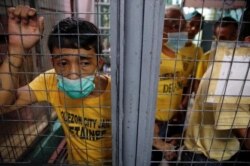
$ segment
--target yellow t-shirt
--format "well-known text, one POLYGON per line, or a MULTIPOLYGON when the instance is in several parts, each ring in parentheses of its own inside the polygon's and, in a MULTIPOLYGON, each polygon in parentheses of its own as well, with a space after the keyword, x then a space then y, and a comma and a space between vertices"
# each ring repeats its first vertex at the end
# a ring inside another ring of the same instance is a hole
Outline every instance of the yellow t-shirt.
POLYGON ((213 56, 214 52, 209 51, 205 53, 201 56, 201 57, 198 63, 196 73, 196 79, 201 79, 208 68, 210 64, 212 64, 213 59, 212 54, 213 56))
POLYGON ((250 118, 250 114, 249 105, 239 104, 230 104, 208 103, 206 102, 209 79, 211 72, 212 66, 210 66, 205 74, 203 78, 207 78, 202 80, 196 95, 195 101, 189 117, 188 124, 186 131, 185 139, 184 143, 187 149, 194 152, 198 153, 202 153, 209 158, 219 161, 226 160, 230 159, 240 148, 239 140, 234 135, 231 129, 243 128, 247 128, 249 124, 250 118))
MULTIPOLYGON (((202 57, 203 53, 203 51, 201 47, 197 47, 196 45, 192 43, 191 45, 181 48, 179 52, 177 53, 182 57, 183 63, 183 76, 187 79, 191 77, 189 76, 195 75, 197 66, 198 64, 197 65, 198 60, 202 57)), ((184 84, 184 86, 187 86, 187 81, 185 81, 184 84)))
POLYGON ((181 57, 177 56, 178 57, 174 58, 168 56, 163 53, 161 53, 160 73, 159 78, 158 87, 157 102, 156 119, 160 121, 167 121, 171 119, 175 113, 178 108, 181 101, 182 95, 182 88, 183 90, 181 78, 183 71, 183 67, 181 57))
POLYGON ((58 90, 57 85, 57 81, 55 72, 53 69, 41 74, 30 83, 29 86, 34 92, 38 101, 47 101, 52 104, 56 112, 64 130, 65 136, 67 142, 68 162, 71 164, 79 164, 102 165, 107 161, 111 162, 112 157, 112 153, 111 124, 111 104, 110 79, 111 78, 107 77, 109 83, 104 93, 97 97, 88 97, 80 99, 72 99, 65 95, 62 91, 58 90))

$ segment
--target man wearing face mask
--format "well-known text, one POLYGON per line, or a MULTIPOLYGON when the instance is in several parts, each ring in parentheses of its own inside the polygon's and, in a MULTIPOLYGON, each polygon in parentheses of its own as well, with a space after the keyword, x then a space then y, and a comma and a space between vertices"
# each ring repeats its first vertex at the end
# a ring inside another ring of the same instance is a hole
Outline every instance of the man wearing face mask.
POLYGON ((187 40, 187 34, 188 33, 184 32, 185 28, 185 21, 182 12, 180 8, 176 6, 170 6, 165 9, 164 31, 163 36, 162 49, 160 67, 159 80, 158 85, 157 104, 157 108, 155 118, 154 137, 153 144, 152 161, 152 165, 158 165, 162 159, 169 160, 173 160, 176 156, 176 140, 169 138, 175 135, 181 133, 181 128, 171 126, 171 124, 177 116, 182 96, 182 92, 183 66, 181 57, 178 55, 178 51, 184 46, 187 40))
POLYGON ((12 7, 8 9, 8 15, 9 53, 0 67, 0 80, 1 84, 0 93, 0 102, 1 114, 18 109, 35 102, 46 101, 50 103, 56 112, 65 134, 65 138, 67 143, 67 164, 74 165, 100 165, 111 164, 112 156, 111 123, 111 92, 110 77, 97 72, 103 64, 103 60, 100 56, 102 49, 101 41, 98 28, 94 24, 79 18, 66 18, 60 21, 53 29, 48 38, 48 47, 51 54, 51 58, 53 69, 47 71, 42 73, 26 86, 18 88, 16 83, 18 80, 18 72, 21 72, 23 61, 28 52, 39 40, 43 32, 44 24, 44 18, 37 15, 37 11, 33 8, 21 5, 16 7, 12 7))

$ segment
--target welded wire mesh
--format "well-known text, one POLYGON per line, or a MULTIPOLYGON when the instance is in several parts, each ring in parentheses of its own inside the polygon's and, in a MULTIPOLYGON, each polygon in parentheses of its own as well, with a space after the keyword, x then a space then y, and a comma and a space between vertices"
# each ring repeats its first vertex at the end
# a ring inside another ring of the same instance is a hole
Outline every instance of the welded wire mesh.
MULTIPOLYGON (((93 159, 86 154, 96 153, 99 163, 110 163, 112 159, 110 155, 104 161, 98 154, 101 151, 111 154, 111 119, 110 92, 110 83, 106 83, 108 89, 103 91, 95 90, 99 95, 93 98, 96 102, 91 103, 79 100, 80 104, 76 105, 76 103, 70 106, 65 103, 54 104, 48 101, 48 95, 46 98, 47 102, 39 102, 26 107, 5 113, 7 107, 14 103, 1 105, 1 133, 0 148, 1 164, 7 163, 18 164, 70 164, 68 160, 70 151, 82 151, 77 154, 85 155, 85 161, 81 161, 81 157, 72 163, 79 164, 91 162, 93 159), (79 140, 85 143, 85 147, 73 147, 71 143, 76 145, 79 140), (104 102, 102 97, 97 97, 104 93, 108 98, 104 102), (95 119, 88 118, 85 114, 96 115, 95 119), (92 140, 102 140, 97 143, 89 144, 86 142, 95 142, 92 140), (69 128, 67 135, 64 133, 63 128, 69 128), (83 110, 77 115, 74 111, 83 110), (78 140, 72 139, 78 136, 78 140), (87 112, 92 110, 92 114, 87 112), (104 145, 108 141, 108 146, 104 145), (102 142, 103 137, 106 141, 102 142)), ((105 80, 110 75, 109 46, 109 0, 99 1, 90 0, 82 1, 72 1, 68 0, 62 1, 55 0, 51 1, 44 0, 40 1, 1 0, 0 3, 1 13, 0 11, 1 35, 1 65, 5 63, 6 59, 14 55, 8 52, 8 35, 13 35, 8 32, 8 16, 7 11, 9 7, 14 7, 18 5, 27 5, 36 9, 38 17, 43 15, 44 19, 44 31, 39 41, 39 43, 22 57, 23 64, 21 68, 16 71, 10 70, 10 74, 14 79, 12 80, 19 87, 26 85, 39 75, 46 76, 51 75, 55 75, 55 72, 42 74, 44 72, 51 69, 54 65, 50 62, 52 57, 47 45, 48 41, 48 37, 51 32, 53 27, 61 20, 68 17, 82 18, 93 23, 99 28, 99 32, 91 35, 97 36, 97 42, 101 44, 96 46, 96 53, 98 57, 98 61, 106 62, 104 66, 97 64, 95 72, 96 76, 106 75, 105 80), (19 78, 15 79, 14 76, 19 78)), ((44 88, 43 91, 48 94, 53 90, 44 88)), ((72 34, 80 36, 81 29, 77 29, 78 33, 72 34)), ((3 86, 5 80, 1 79, 1 91, 3 86)), ((67 96, 59 96, 63 101, 67 96)), ((10 92, 16 92, 16 89, 9 89, 10 92)), ((16 66, 12 62, 10 69, 16 66)), ((32 94, 28 92, 27 99, 32 94)), ((17 107, 22 105, 15 103, 17 107)), ((59 49, 62 49, 59 42, 59 49)), ((75 43, 80 43, 80 39, 75 43)), ((1 75, 6 74, 1 71, 1 75)), ((102 86, 97 83, 98 87, 102 86)), ((47 82, 43 81, 47 86, 47 82)), ((62 29, 64 27, 57 27, 62 29)))
MULTIPOLYGON (((160 70, 158 83, 156 108, 155 121, 155 127, 150 165, 250 165, 249 156, 249 110, 249 83, 249 45, 243 41, 243 37, 249 36, 248 32, 249 24, 249 10, 246 6, 238 8, 228 8, 228 3, 221 3, 220 8, 206 7, 204 0, 202 6, 185 8, 182 2, 179 3, 180 7, 172 7, 172 9, 184 12, 184 16, 169 15, 165 14, 162 53, 160 63, 160 70), (191 37, 187 32, 196 26, 199 33, 191 37), (202 16, 192 22, 192 17, 197 16, 197 10, 202 16), (222 19, 229 16, 236 20, 222 19), (245 11, 246 17, 242 17, 245 11)), ((95 163, 91 163, 93 157, 98 158, 94 151, 102 152, 107 155, 111 153, 114 147, 109 146, 112 140, 111 127, 111 104, 104 102, 100 96, 93 105, 89 105, 84 102, 67 104, 67 96, 63 95, 57 98, 63 103, 37 103, 8 113, 4 113, 6 107, 9 107, 12 103, 1 105, 0 158, 0 163, 25 164, 35 163, 40 164, 71 164, 70 155, 76 151, 85 157, 85 161, 77 160, 72 164, 87 165, 111 165, 112 159, 110 155, 107 160, 102 159, 95 163), (89 117, 87 111, 92 109, 98 113, 96 120, 89 117), (74 137, 80 137, 85 146, 78 148, 72 146, 80 144, 74 137), (86 142, 96 141, 105 138, 97 147, 94 143, 89 146, 86 142), (55 109, 59 110, 56 115, 55 109), (80 114, 76 113, 80 109, 80 114), (67 128, 66 133, 63 129, 67 128)), ((1 0, 0 5, 0 44, 1 66, 6 58, 12 55, 8 53, 8 32, 7 7, 19 5, 29 5, 37 10, 39 16, 45 16, 45 30, 37 45, 24 56, 22 68, 17 72, 11 72, 12 77, 18 75, 19 79, 15 80, 19 87, 26 85, 40 74, 42 78, 56 73, 43 73, 52 68, 51 55, 47 47, 48 37, 54 25, 60 20, 67 17, 81 17, 95 24, 101 32, 93 35, 101 36, 103 45, 102 52, 98 52, 98 56, 103 58, 106 63, 95 71, 97 76, 104 74, 109 76, 111 71, 110 58, 110 6, 113 1, 105 0, 66 0, 62 1, 58 0, 1 0)), ((43 91, 47 94, 59 91, 45 88, 43 91)), ((110 89, 103 91, 97 93, 112 95, 110 89)), ((131 65, 121 60, 116 66, 122 65, 127 66, 131 65)), ((166 11, 170 5, 177 1, 166 1, 166 11)), ((62 54, 53 54, 61 59, 62 54)), ((123 134, 119 137, 118 141, 122 141, 123 134)), ((126 30, 126 25, 123 26, 120 30, 126 30)), ((120 123, 125 123, 121 117, 120 123)), ((2 79, 0 85, 5 84, 2 79)), ((32 97, 30 92, 27 98, 32 97)), ((11 90, 12 92, 16 92, 15 88, 11 90)), ((60 39, 58 45, 61 46, 60 39)))
POLYGON ((250 153, 246 143, 249 138, 249 76, 249 43, 243 42, 245 37, 250 35, 244 30, 250 22, 249 14, 249 8, 245 6, 241 8, 228 7, 228 4, 224 1, 218 2, 205 2, 185 1, 181 3, 168 1, 166 5, 163 37, 163 41, 158 89, 158 94, 156 108, 156 117, 153 148, 151 161, 151 165, 250 165, 248 157, 250 153), (178 67, 178 63, 183 63, 183 71, 178 67), (186 21, 186 29, 181 28, 185 21, 186 21), (189 3, 189 7, 181 6, 189 3), (188 32, 188 38, 183 32, 188 32), (179 13, 184 12, 184 17, 179 13), (242 134, 237 133, 242 130, 242 134))

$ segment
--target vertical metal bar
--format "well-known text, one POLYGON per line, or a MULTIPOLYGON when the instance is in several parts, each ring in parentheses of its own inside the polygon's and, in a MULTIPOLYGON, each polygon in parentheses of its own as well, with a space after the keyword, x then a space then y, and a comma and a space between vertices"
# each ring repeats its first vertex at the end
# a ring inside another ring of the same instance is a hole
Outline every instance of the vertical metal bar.
POLYGON ((160 61, 160 56, 162 44, 163 25, 164 19, 164 8, 165 6, 163 0, 145 0, 144 9, 143 35, 142 52, 142 56, 141 60, 142 64, 141 69, 141 79, 140 86, 141 84, 139 108, 138 131, 137 154, 136 165, 150 165, 151 153, 152 149, 153 135, 155 115, 155 107, 157 92, 157 87, 159 71, 160 61))
POLYGON ((123 109, 124 114, 122 130, 123 129, 122 137, 123 135, 123 144, 122 148, 123 154, 123 164, 126 166, 130 166, 135 165, 136 159, 138 128, 139 109, 140 79, 141 66, 142 48, 143 19, 143 0, 134 0, 132 1, 125 1, 124 38, 125 36, 124 45, 124 57, 123 61, 124 65, 124 85, 120 92, 123 93, 123 100, 124 102, 123 109))
POLYGON ((113 152, 113 165, 148 165, 150 159, 153 131, 154 118, 155 102, 158 78, 159 64, 163 24, 164 7, 162 0, 157 0, 153 1, 149 0, 135 0, 131 1, 117 0, 113 0, 111 3, 111 66, 112 88, 112 120, 113 152))
POLYGON ((123 162, 122 155, 123 154, 122 147, 123 138, 122 135, 122 131, 123 109, 123 98, 122 94, 123 82, 123 63, 119 62, 123 60, 124 54, 124 47, 123 43, 124 39, 124 1, 120 0, 111 0, 110 11, 111 12, 110 19, 110 32, 111 36, 110 40, 111 46, 111 70, 112 84, 111 88, 112 96, 112 155, 112 165, 117 165, 121 166, 123 162))

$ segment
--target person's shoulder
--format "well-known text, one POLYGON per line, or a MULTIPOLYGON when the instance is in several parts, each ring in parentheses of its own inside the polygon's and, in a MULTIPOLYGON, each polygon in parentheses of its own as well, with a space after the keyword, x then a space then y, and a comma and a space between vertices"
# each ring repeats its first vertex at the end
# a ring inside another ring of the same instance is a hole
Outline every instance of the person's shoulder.
POLYGON ((189 41, 184 45, 186 46, 182 48, 187 48, 185 49, 190 48, 188 49, 193 48, 197 47, 197 45, 191 41, 189 41))
POLYGON ((39 79, 50 80, 50 81, 54 79, 56 74, 55 70, 54 69, 50 69, 46 71, 39 74, 36 78, 37 79, 39 79))
POLYGON ((40 74, 43 75, 46 77, 52 77, 53 75, 53 78, 56 74, 55 69, 50 69, 46 71, 40 74))
POLYGON ((190 46, 193 47, 200 47, 196 45, 198 44, 196 44, 192 42, 191 42, 190 46))
POLYGON ((196 44, 192 42, 192 47, 196 49, 198 49, 198 50, 203 52, 203 48, 199 45, 196 44))
POLYGON ((197 48, 203 52, 203 48, 201 46, 197 46, 196 44, 196 48, 197 48))
POLYGON ((111 76, 106 74, 101 75, 103 76, 103 79, 106 83, 107 84, 106 89, 110 89, 111 87, 111 76))
POLYGON ((49 70, 48 70, 44 72, 39 73, 38 76, 37 76, 28 84, 30 88, 34 90, 37 89, 42 90, 53 89, 55 87, 56 83, 56 79, 55 70, 53 69, 49 70))
POLYGON ((52 74, 56 74, 55 69, 50 69, 44 72, 45 73, 52 74))

